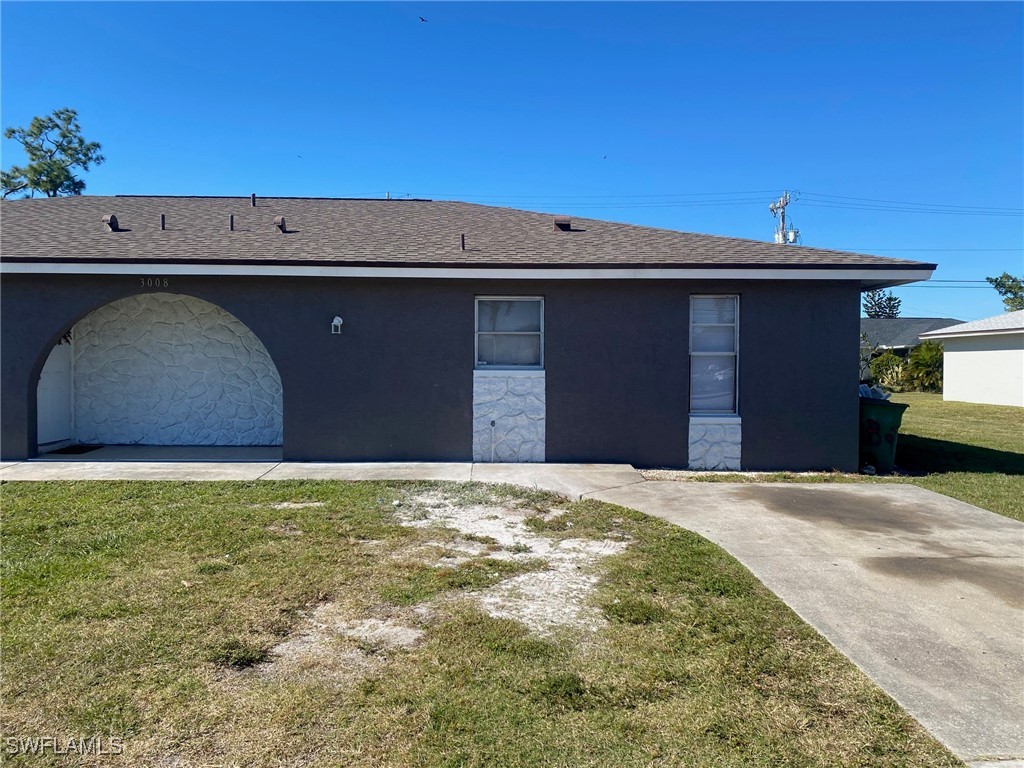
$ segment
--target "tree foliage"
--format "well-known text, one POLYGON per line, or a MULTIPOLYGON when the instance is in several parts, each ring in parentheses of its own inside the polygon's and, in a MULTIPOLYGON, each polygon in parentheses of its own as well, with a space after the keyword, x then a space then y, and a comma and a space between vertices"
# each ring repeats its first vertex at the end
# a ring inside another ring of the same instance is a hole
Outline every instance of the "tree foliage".
POLYGON ((1004 271, 999 277, 986 277, 986 281, 991 284, 1002 298, 1005 309, 1009 312, 1013 311, 1024 310, 1024 279, 1015 277, 1004 271))
POLYGON ((28 128, 10 127, 5 130, 4 136, 21 144, 28 159, 27 164, 0 171, 0 183, 4 197, 21 192, 26 198, 38 192, 49 197, 65 195, 81 195, 86 183, 75 175, 74 170, 88 171, 91 165, 100 165, 104 160, 99 142, 86 142, 82 136, 76 109, 62 108, 44 117, 34 117, 28 128))
POLYGON ((874 290, 865 292, 862 305, 867 318, 894 318, 899 317, 901 304, 901 300, 890 291, 874 290))
POLYGON ((928 392, 941 392, 943 377, 943 348, 941 344, 935 341, 929 340, 923 342, 912 350, 909 356, 904 376, 904 381, 908 388, 915 391, 928 392))

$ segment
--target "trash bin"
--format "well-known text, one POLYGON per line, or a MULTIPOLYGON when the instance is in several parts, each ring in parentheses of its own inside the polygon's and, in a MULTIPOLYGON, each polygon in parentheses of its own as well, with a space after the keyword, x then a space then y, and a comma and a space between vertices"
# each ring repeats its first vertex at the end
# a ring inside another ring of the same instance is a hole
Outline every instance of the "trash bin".
POLYGON ((861 467, 872 465, 878 474, 889 474, 893 471, 897 444, 898 432, 904 412, 908 406, 880 399, 860 397, 860 441, 859 462, 861 467))

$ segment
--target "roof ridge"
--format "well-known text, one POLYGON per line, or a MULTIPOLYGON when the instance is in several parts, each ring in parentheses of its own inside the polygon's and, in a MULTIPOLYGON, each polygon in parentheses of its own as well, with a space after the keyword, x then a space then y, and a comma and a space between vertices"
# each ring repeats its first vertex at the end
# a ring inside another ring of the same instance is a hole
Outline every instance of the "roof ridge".
MULTIPOLYGON (((303 196, 257 195, 258 200, 314 200, 337 201, 386 202, 436 202, 427 198, 414 198, 402 197, 398 198, 354 197, 303 196)), ((93 195, 82 195, 77 197, 88 197, 99 198, 103 197, 116 198, 161 199, 235 199, 249 201, 252 195, 168 195, 146 194, 116 194, 107 196, 93 195)))

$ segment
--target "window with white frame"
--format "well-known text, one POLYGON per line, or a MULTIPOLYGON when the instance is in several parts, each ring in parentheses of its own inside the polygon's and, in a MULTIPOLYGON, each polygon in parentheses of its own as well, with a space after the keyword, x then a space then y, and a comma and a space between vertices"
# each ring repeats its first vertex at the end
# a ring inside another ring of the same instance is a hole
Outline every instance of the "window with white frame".
POLYGON ((735 295, 693 295, 690 302, 690 330, 689 339, 690 361, 690 414, 737 414, 738 313, 739 297, 735 295))
POLYGON ((543 297, 508 297, 489 296, 476 298, 476 370, 496 369, 543 369, 543 297))

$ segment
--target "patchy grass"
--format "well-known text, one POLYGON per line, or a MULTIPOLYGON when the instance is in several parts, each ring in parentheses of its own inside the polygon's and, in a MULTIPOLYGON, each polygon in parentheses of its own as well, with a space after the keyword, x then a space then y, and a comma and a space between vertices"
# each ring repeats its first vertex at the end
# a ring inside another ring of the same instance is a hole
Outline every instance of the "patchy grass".
POLYGON ((671 475, 673 479, 703 482, 833 482, 911 483, 1024 522, 1024 408, 944 402, 941 395, 904 393, 891 396, 893 401, 911 405, 903 415, 896 455, 897 474, 890 477, 872 477, 834 472, 818 473, 663 473, 657 470, 641 472, 651 478, 671 475))
MULTIPOLYGON (((779 766, 949 766, 960 765, 901 709, 722 550, 691 532, 595 500, 573 503, 550 494, 475 485, 296 482, 228 483, 74 483, 4 484, 2 733, 5 737, 107 735, 125 739, 124 765, 315 766, 779 766), (598 628, 538 635, 517 621, 488 615, 470 594, 543 568, 543 555, 580 540, 630 542, 623 552, 597 561, 590 602, 605 618, 598 628), (426 493, 453 505, 489 505, 527 515, 534 551, 499 555, 486 548, 453 568, 430 559, 468 536, 401 518, 426 493)), ((4 756, 10 765, 67 765, 67 758, 4 756)))
POLYGON ((218 646, 212 650, 207 660, 216 664, 237 669, 244 669, 267 661, 269 656, 269 649, 261 646, 247 644, 237 638, 233 637, 224 641, 218 646))

